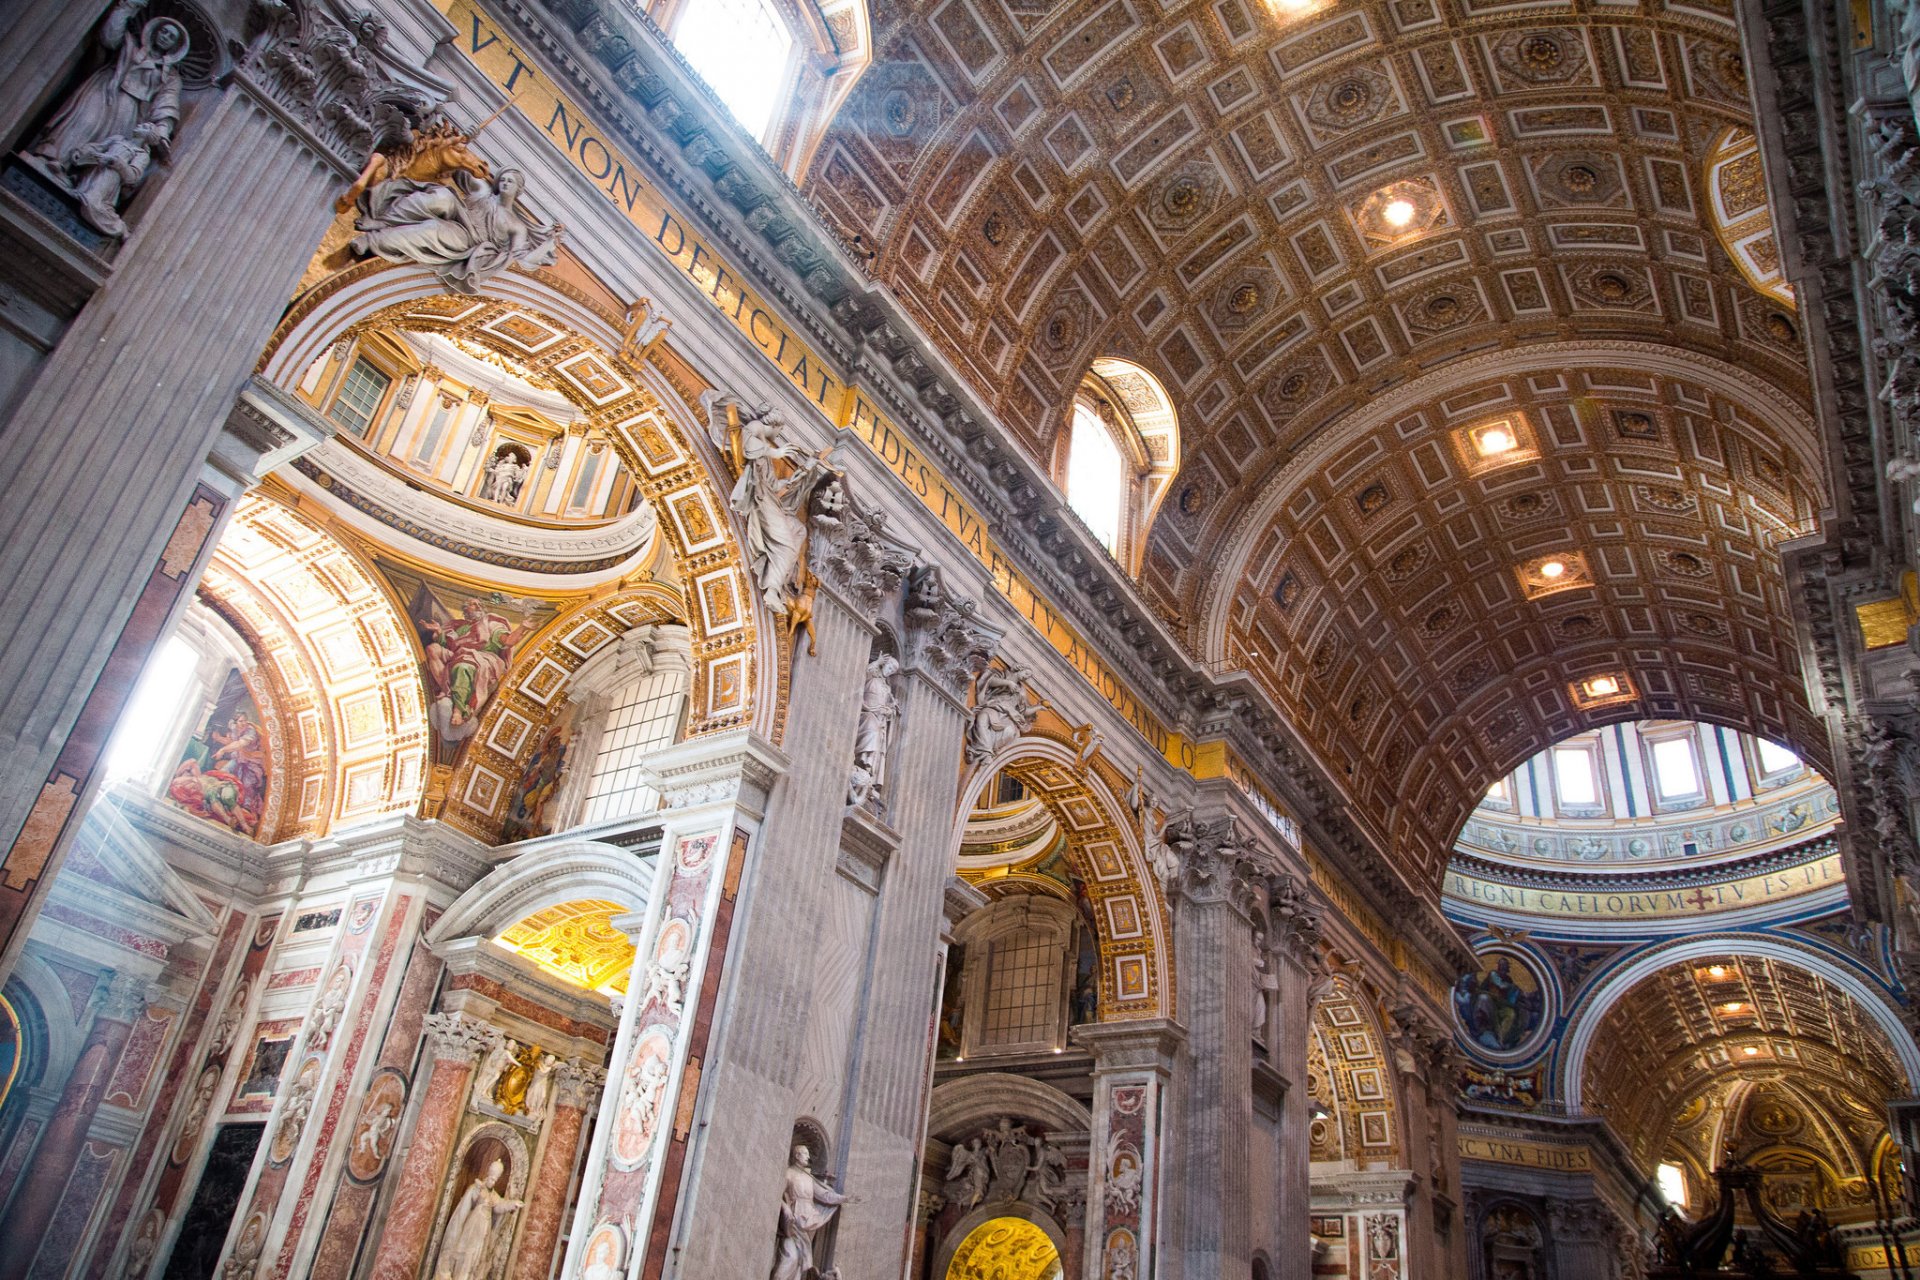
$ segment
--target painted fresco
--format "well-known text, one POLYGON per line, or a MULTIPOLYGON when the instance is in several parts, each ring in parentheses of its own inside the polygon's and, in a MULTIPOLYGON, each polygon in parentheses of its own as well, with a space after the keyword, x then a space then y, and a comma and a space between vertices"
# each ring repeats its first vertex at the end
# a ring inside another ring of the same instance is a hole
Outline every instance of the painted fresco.
POLYGON ((1453 1007, 1461 1029, 1471 1045, 1493 1054, 1509 1054, 1524 1050, 1542 1027, 1545 1015, 1545 997, 1539 976, 1526 960, 1505 951, 1486 954, 1478 971, 1461 976, 1453 990, 1453 1007))
POLYGON ((454 764, 462 744, 474 734, 511 668, 522 643, 556 614, 551 603, 468 587, 448 580, 430 577, 382 560, 378 567, 407 603, 406 610, 418 642, 428 703, 427 714, 434 735, 436 764, 454 764))
POLYGON ((552 829, 546 811, 556 796, 563 781, 571 744, 571 725, 563 724, 549 727, 537 744, 509 793, 507 815, 502 826, 502 843, 510 843, 546 834, 552 829))
POLYGON ((216 702, 186 746, 167 787, 166 796, 174 805, 200 818, 219 823, 245 836, 257 835, 266 800, 269 752, 258 708, 239 670, 229 671, 216 702))

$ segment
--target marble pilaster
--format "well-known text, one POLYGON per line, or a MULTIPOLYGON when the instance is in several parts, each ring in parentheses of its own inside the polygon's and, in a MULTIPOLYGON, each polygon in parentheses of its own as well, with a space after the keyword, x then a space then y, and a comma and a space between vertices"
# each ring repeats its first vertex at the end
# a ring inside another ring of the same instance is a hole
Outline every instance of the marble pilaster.
POLYGON ((145 983, 127 976, 114 977, 100 997, 94 1020, 57 1106, 46 1125, 0 1238, 0 1279, 19 1280, 29 1273, 79 1157, 86 1137, 131 1033, 146 1004, 145 983))
POLYGON ((1093 1054, 1095 1066, 1084 1250, 1083 1280, 1108 1280, 1114 1276, 1162 1277, 1174 1274, 1162 1265, 1170 1252, 1160 1212, 1170 1171, 1165 1168, 1168 1087, 1186 1036, 1182 1028, 1164 1019, 1087 1024, 1070 1032, 1073 1042, 1093 1054))
POLYGON ((511 1280, 545 1280, 550 1274, 567 1206, 586 1111, 599 1101, 606 1078, 605 1070, 576 1058, 562 1062, 555 1070, 555 1098, 540 1152, 538 1169, 529 1187, 511 1280))
POLYGON ((1300 1224, 1308 1222, 1311 1212, 1310 1157, 1310 1100, 1306 1086, 1313 986, 1316 962, 1311 935, 1295 932, 1269 936, 1273 982, 1268 1039, 1269 1060, 1290 1085, 1279 1104, 1280 1120, 1277 1131, 1275 1211, 1269 1220, 1256 1223, 1256 1247, 1263 1247, 1274 1263, 1275 1280, 1311 1280, 1312 1262, 1310 1251, 1301 1247, 1300 1224))
POLYGON ((97 760, 145 659, 184 605, 184 586, 229 505, 206 480, 208 455, 332 215, 331 198, 358 170, 371 145, 405 138, 404 102, 416 118, 430 98, 385 77, 394 61, 330 18, 297 3, 286 6, 236 68, 227 87, 205 104, 99 287, 43 361, 0 430, 9 466, 9 501, 0 512, 0 547, 9 565, 0 600, 12 624, 0 638, 0 840, 0 978, 8 972, 97 781, 97 760), (359 57, 372 73, 351 84, 321 81, 302 71, 301 46, 310 41, 359 57))
POLYGON ((387 1211, 370 1274, 373 1280, 410 1280, 417 1274, 431 1235, 435 1206, 457 1134, 468 1087, 480 1056, 502 1034, 493 1026, 463 1014, 430 1014, 423 1020, 428 1054, 432 1062, 428 1083, 400 1173, 400 1189, 387 1211))

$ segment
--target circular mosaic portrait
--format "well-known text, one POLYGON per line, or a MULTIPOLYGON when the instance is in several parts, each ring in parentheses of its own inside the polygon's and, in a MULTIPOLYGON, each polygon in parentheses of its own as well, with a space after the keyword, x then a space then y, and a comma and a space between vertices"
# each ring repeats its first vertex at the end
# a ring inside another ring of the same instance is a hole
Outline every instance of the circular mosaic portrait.
POLYGON ((1491 1057, 1510 1059, 1525 1055, 1543 1038, 1550 1019, 1548 987, 1532 961, 1518 952, 1500 949, 1479 953, 1479 968, 1460 977, 1453 990, 1453 1007, 1462 1035, 1471 1046, 1491 1057))

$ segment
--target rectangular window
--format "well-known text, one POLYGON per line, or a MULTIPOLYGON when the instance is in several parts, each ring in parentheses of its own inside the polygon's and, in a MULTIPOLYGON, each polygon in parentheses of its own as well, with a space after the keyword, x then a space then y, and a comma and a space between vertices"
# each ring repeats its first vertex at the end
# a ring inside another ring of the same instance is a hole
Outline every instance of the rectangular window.
POLYGON ((1702 792, 1701 778, 1692 741, 1686 738, 1670 738, 1651 743, 1656 793, 1662 799, 1677 799, 1697 796, 1702 792))
POLYGON ((1486 799, 1499 804, 1510 804, 1510 791, 1507 779, 1503 778, 1494 783, 1488 790, 1486 794, 1486 799))
POLYGON ((1076 407, 1072 425, 1067 464, 1066 491, 1068 502, 1110 554, 1118 554, 1126 497, 1125 471, 1120 451, 1106 427, 1092 410, 1083 405, 1076 407))
POLYGON ((585 508, 592 498, 602 460, 606 451, 604 447, 599 453, 589 451, 579 466, 577 478, 569 505, 574 508, 585 508))
POLYGON ((1577 748, 1559 748, 1552 753, 1557 796, 1562 806, 1594 806, 1600 804, 1592 752, 1577 748))
POLYGON ((1667 1162, 1659 1166, 1657 1172, 1657 1184, 1662 1197, 1674 1208, 1685 1209, 1687 1205, 1687 1192, 1685 1170, 1679 1163, 1667 1162))
POLYGON ((1765 739, 1755 739, 1758 763, 1762 774, 1767 776, 1799 769, 1802 763, 1795 753, 1776 743, 1765 739))
POLYGON ((1043 933, 1029 932, 998 939, 992 946, 982 1030, 978 1043, 980 1049, 1005 1048, 1051 1042, 1057 1034, 1061 1007, 1061 946, 1055 938, 1043 933))
POLYGON ((364 358, 358 358, 348 371, 329 413, 331 419, 356 436, 363 436, 393 380, 364 358))
POLYGON ((641 781, 642 767, 649 754, 676 741, 685 693, 682 671, 661 669, 633 681, 616 694, 603 729, 588 784, 585 822, 593 823, 650 811, 658 805, 658 794, 641 781))

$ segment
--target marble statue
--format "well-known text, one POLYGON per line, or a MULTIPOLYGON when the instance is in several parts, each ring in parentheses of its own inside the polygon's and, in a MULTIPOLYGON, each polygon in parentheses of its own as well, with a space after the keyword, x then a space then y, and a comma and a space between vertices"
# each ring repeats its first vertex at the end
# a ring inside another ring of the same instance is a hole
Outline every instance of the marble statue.
POLYGON ((191 48, 187 28, 171 17, 148 19, 136 37, 129 30, 147 0, 120 0, 108 13, 97 38, 112 59, 81 83, 59 108, 41 135, 22 154, 22 159, 77 201, 83 217, 101 233, 118 237, 127 233, 118 211, 142 180, 156 152, 164 157, 180 121, 182 81, 179 66, 191 48))
POLYGON ((495 1189, 504 1176, 504 1163, 496 1158, 490 1163, 484 1176, 471 1182, 455 1204, 448 1219, 433 1280, 482 1280, 489 1274, 496 1220, 522 1208, 525 1202, 508 1198, 495 1189))
POLYGON ((793 1145, 786 1177, 779 1223, 777 1253, 770 1280, 806 1280, 814 1269, 814 1243, 818 1234, 831 1220, 840 1205, 853 1199, 834 1189, 811 1171, 811 1151, 803 1142, 793 1145))
POLYGON ((1031 728, 1035 713, 1026 701, 1025 686, 1031 674, 1026 667, 1016 665, 1003 670, 990 667, 981 672, 976 683, 974 704, 967 730, 966 759, 973 764, 981 764, 1031 728))
POLYGON ((487 500, 505 504, 513 504, 518 500, 525 480, 531 469, 511 449, 503 449, 486 464, 482 495, 487 500))
POLYGON ((492 182, 467 169, 454 169, 444 182, 397 177, 371 186, 361 198, 350 248, 355 254, 426 265, 453 293, 476 294, 484 283, 510 266, 529 268, 554 264, 562 225, 537 223, 519 210, 517 202, 525 184, 520 170, 504 170, 492 182))
POLYGON ((553 1095, 553 1074, 560 1060, 551 1054, 541 1053, 531 1081, 528 1086, 523 1101, 523 1113, 534 1118, 545 1116, 553 1095))
POLYGON ((492 1044, 476 1072, 472 1096, 477 1100, 492 1101, 501 1078, 517 1061, 511 1040, 503 1037, 492 1044))
POLYGON ((888 751, 899 714, 899 708, 890 681, 900 668, 898 661, 890 655, 884 654, 870 661, 863 687, 854 754, 854 769, 848 795, 849 805, 860 806, 880 796, 884 790, 888 751))
POLYGON ((726 450, 738 476, 728 502, 745 524, 748 561, 754 582, 770 612, 788 614, 793 586, 806 547, 807 527, 803 508, 819 483, 831 474, 821 457, 808 453, 791 439, 783 414, 765 406, 750 414, 741 412, 737 401, 710 392, 702 396, 715 444, 726 450))
POLYGON ((952 1149, 949 1167, 945 1177, 945 1193, 948 1201, 969 1210, 979 1205, 985 1197, 990 1176, 983 1144, 977 1140, 957 1145, 952 1149))

